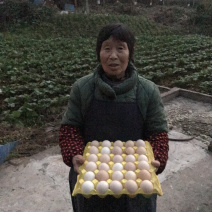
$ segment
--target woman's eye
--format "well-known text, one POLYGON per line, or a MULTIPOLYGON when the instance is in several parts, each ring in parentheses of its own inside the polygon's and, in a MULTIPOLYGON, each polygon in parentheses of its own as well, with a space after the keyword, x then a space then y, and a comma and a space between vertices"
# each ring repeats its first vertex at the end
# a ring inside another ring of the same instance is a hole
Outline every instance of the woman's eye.
POLYGON ((123 50, 125 48, 121 46, 117 48, 120 50, 123 50))

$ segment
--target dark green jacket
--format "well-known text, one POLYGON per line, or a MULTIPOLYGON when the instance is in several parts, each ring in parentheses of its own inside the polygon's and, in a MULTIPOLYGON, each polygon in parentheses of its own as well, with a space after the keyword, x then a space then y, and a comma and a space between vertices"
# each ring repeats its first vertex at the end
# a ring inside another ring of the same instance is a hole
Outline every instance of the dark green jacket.
POLYGON ((62 120, 62 124, 67 125, 73 125, 78 127, 83 128, 85 114, 88 108, 93 97, 100 100, 120 102, 132 102, 136 101, 136 91, 137 93, 138 101, 138 105, 143 118, 144 128, 144 133, 145 137, 155 134, 155 133, 166 132, 168 131, 167 124, 164 111, 164 107, 161 99, 159 90, 157 86, 152 82, 139 76, 134 66, 131 63, 128 68, 130 75, 130 77, 125 80, 121 83, 114 86, 113 87, 106 83, 102 78, 103 71, 101 66, 98 66, 94 73, 88 75, 81 78, 74 83, 72 87, 68 104, 68 107, 64 115, 62 120))

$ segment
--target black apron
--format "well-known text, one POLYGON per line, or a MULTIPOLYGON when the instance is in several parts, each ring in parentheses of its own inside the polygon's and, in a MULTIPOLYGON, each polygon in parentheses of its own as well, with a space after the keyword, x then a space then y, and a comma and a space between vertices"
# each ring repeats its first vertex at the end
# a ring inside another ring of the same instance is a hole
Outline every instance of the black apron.
MULTIPOLYGON (((95 140, 102 141, 107 139, 111 141, 120 140, 124 141, 142 139, 143 137, 143 122, 141 114, 137 104, 137 102, 120 103, 111 101, 101 101, 94 98, 86 114, 85 118, 84 137, 85 141, 85 145, 90 141, 95 140)), ((118 199, 110 195, 106 196, 105 198, 101 198, 97 196, 93 196, 87 199, 80 194, 72 198, 72 203, 74 212, 142 212, 156 212, 156 201, 157 195, 153 194, 150 198, 146 198, 141 195, 137 195, 135 198, 131 198, 126 195, 123 195, 118 199)), ((72 168, 69 175, 70 189, 71 193, 73 192, 75 184, 77 180, 77 175, 72 168)))

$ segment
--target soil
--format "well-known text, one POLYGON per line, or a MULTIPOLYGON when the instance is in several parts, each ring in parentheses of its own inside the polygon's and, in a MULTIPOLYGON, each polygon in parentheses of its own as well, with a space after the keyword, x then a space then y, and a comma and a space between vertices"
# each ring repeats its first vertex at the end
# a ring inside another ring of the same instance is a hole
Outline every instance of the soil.
MULTIPOLYGON (((28 156, 38 153, 58 144, 58 134, 62 115, 60 115, 52 122, 48 123, 43 126, 23 127, 0 123, 0 144, 1 144, 16 140, 18 144, 15 151, 11 154, 10 158, 28 156)), ((178 99, 175 103, 171 102, 166 104, 166 110, 168 123, 170 129, 177 128, 184 133, 188 135, 193 135, 200 139, 208 144, 212 141, 212 110, 210 104, 198 103, 182 99, 178 99)), ((91 7, 90 11, 93 12, 120 14, 125 14, 136 15, 141 14, 163 25, 170 26, 178 31, 180 30, 186 32, 188 20, 191 15, 194 11, 192 8, 167 6, 163 6, 157 5, 153 7, 147 7, 139 3, 137 7, 133 7, 129 4, 121 5, 122 4, 114 5, 110 4, 105 6, 97 6, 96 4, 91 7)))

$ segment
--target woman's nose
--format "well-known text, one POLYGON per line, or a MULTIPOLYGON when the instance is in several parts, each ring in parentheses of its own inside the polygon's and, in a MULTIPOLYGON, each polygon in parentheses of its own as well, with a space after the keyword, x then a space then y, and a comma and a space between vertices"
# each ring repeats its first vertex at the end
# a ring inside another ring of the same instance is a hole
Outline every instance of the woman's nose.
POLYGON ((112 50, 110 54, 110 58, 112 59, 116 59, 117 57, 117 52, 114 50, 112 50))

